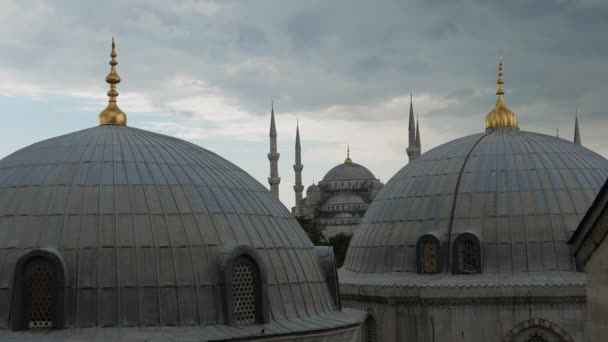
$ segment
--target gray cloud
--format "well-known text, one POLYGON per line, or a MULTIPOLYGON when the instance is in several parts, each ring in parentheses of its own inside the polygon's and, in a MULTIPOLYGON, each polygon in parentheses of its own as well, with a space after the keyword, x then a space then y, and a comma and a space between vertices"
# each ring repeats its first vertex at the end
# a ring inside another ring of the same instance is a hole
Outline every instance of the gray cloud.
MULTIPOLYGON (((253 116, 267 115, 269 97, 275 97, 280 112, 298 113, 316 121, 330 116, 355 121, 392 120, 406 115, 408 104, 385 105, 408 94, 429 96, 416 104, 427 126, 446 131, 444 136, 457 136, 482 130, 484 115, 493 107, 498 49, 504 49, 506 102, 520 117, 523 129, 553 132, 556 125, 569 133, 575 108, 581 108, 585 141, 608 153, 600 127, 605 127, 608 69, 605 65, 608 55, 605 33, 608 29, 608 7, 603 0, 543 0, 535 1, 429 0, 407 1, 398 0, 222 1, 107 1, 97 3, 74 0, 52 1, 6 1, 0 16, 6 31, 0 39, 0 73, 6 68, 21 81, 37 84, 40 88, 69 87, 93 93, 105 88, 103 77, 107 71, 107 49, 109 37, 116 34, 119 44, 119 71, 124 80, 121 91, 139 93, 153 108, 182 117, 196 117, 197 111, 188 107, 172 108, 169 103, 197 103, 193 98, 203 93, 221 97, 235 110, 241 110, 253 116), (169 82, 179 76, 191 83, 172 86, 169 82), (449 103, 447 107, 424 102, 428 100, 449 103), (382 106, 381 110, 372 115, 369 111, 382 106)), ((436 145, 442 142, 425 140, 425 144, 436 145)))

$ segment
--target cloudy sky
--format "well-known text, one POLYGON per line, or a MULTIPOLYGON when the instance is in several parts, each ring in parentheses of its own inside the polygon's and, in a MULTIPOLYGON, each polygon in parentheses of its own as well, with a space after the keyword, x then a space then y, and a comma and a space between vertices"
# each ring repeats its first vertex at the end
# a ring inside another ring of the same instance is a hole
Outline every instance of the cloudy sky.
POLYGON ((572 139, 574 114, 579 107, 583 144, 608 157, 607 127, 608 81, 608 0, 521 0, 499 1, 477 0, 306 0, 294 1, 172 0, 90 1, 0 0, 0 22, 4 23, 0 41, 0 158, 36 141, 96 125, 98 113, 105 107, 110 40, 115 35, 118 46, 118 71, 121 76, 119 104, 128 115, 130 125, 186 139, 214 151, 245 169, 265 185, 269 171, 267 158, 270 98, 274 98, 280 149, 281 200, 288 206, 293 205, 293 171, 295 122, 299 116, 302 139, 305 186, 322 178, 326 171, 344 160, 346 145, 350 143, 353 160, 366 166, 385 182, 406 163, 407 119, 410 91, 420 120, 423 152, 459 136, 482 131, 484 115, 494 107, 498 53, 502 49, 504 55, 506 102, 518 116, 522 130, 536 131, 572 139))

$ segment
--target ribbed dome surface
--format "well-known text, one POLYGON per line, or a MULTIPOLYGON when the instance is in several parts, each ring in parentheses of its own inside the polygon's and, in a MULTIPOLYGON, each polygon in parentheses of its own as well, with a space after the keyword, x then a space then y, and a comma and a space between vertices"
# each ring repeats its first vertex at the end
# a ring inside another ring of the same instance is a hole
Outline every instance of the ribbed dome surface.
POLYGON ((245 172, 216 154, 181 140, 133 128, 116 126, 99 126, 37 143, 16 152, 0 161, 0 328, 7 328, 14 266, 18 258, 32 249, 47 248, 58 250, 67 265, 66 327, 104 326, 143 326, 211 324, 223 322, 222 277, 216 262, 223 245, 246 244, 255 248, 263 259, 267 275, 271 319, 305 316, 335 310, 310 241, 284 206, 261 185, 245 172))
MULTIPOLYGON (((416 272, 416 243, 423 234, 436 235, 445 249, 459 234, 467 232, 475 234, 481 243, 482 269, 484 274, 547 271, 574 271, 575 267, 566 242, 608 176, 608 161, 590 150, 565 140, 546 135, 510 129, 497 129, 487 133, 472 135, 449 142, 430 151, 403 168, 389 181, 370 206, 349 247, 344 268, 356 272, 416 272)), ((450 271, 444 265, 443 272, 450 271)))
POLYGON ((372 172, 363 166, 355 163, 344 163, 334 167, 324 176, 323 181, 344 180, 374 180, 376 179, 372 172))

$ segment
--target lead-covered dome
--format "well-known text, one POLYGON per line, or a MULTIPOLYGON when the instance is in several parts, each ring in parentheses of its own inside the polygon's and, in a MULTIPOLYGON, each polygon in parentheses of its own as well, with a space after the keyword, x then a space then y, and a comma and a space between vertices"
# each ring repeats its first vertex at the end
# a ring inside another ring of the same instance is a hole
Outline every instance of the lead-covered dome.
MULTIPOLYGON (((182 326, 226 323, 226 275, 231 269, 221 267, 237 246, 250 246, 250 252, 258 256, 259 279, 265 280, 263 291, 267 289, 269 314, 273 320, 313 315, 337 309, 330 295, 311 242, 284 206, 260 184, 244 171, 214 153, 182 140, 129 127, 114 125, 103 125, 40 142, 19 150, 0 161, 0 328, 7 328, 11 303, 11 292, 17 293, 13 285, 19 278, 19 259, 34 249, 42 253, 50 251, 65 268, 65 278, 58 274, 60 284, 65 279, 65 301, 58 305, 65 313, 65 327, 110 326, 182 326)), ((235 294, 233 308, 250 300, 252 307, 235 319, 239 322, 251 322, 254 302, 252 288, 235 294)))
POLYGON ((423 236, 436 238, 440 244, 439 261, 443 267, 430 264, 432 271, 449 272, 458 259, 454 252, 454 241, 464 234, 471 234, 478 239, 481 272, 497 274, 544 271, 576 271, 575 265, 566 242, 608 176, 608 160, 584 147, 555 137, 508 128, 498 128, 482 134, 473 135, 451 141, 428 152, 404 167, 389 181, 370 206, 350 244, 344 266, 346 270, 369 273, 384 272, 417 272, 417 258, 422 252, 417 245, 423 236))
POLYGON ((350 180, 374 180, 376 179, 372 172, 363 166, 356 163, 351 162, 347 163, 343 163, 338 165, 333 168, 324 176, 323 181, 350 180))

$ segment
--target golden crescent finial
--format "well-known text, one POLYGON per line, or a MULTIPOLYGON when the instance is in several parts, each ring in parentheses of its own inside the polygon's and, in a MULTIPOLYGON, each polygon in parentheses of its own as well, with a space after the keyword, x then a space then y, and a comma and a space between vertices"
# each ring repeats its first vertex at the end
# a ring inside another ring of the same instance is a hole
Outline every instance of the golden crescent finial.
POLYGON ((352 161, 350 157, 350 148, 348 144, 347 146, 347 157, 344 163, 347 164, 353 163, 352 162, 352 161))
POLYGON ((120 95, 116 89, 116 85, 120 83, 121 79, 116 70, 116 66, 118 63, 116 60, 117 55, 115 45, 114 37, 112 37, 111 61, 108 63, 111 65, 111 69, 106 78, 106 82, 110 85, 110 89, 107 94, 109 98, 108 105, 99 115, 100 125, 112 125, 127 126, 127 118, 125 113, 118 107, 116 98, 120 95))
POLYGON ((496 93, 497 97, 497 101, 494 109, 486 115, 485 124, 486 129, 492 129, 500 127, 506 127, 519 128, 517 116, 504 104, 504 95, 505 93, 503 87, 504 82, 503 78, 503 74, 502 51, 499 57, 499 68, 497 83, 497 89, 496 93))

